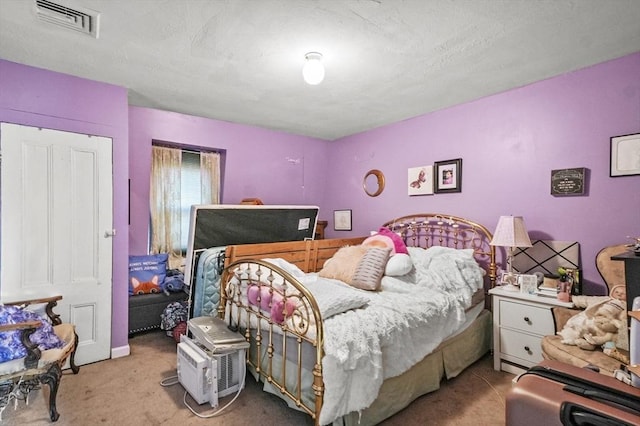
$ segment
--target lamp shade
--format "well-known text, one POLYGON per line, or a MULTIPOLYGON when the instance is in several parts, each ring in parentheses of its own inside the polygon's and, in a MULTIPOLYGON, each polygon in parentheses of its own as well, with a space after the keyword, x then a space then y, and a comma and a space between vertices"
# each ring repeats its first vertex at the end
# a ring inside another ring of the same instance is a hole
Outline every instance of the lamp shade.
POLYGON ((305 63, 302 70, 303 76, 305 82, 311 85, 316 85, 322 82, 324 78, 325 74, 325 70, 322 61, 322 54, 315 52, 310 52, 305 55, 305 63))
POLYGON ((496 227, 493 238, 489 244, 493 246, 512 247, 531 247, 532 245, 526 229, 523 217, 519 216, 501 216, 496 227))

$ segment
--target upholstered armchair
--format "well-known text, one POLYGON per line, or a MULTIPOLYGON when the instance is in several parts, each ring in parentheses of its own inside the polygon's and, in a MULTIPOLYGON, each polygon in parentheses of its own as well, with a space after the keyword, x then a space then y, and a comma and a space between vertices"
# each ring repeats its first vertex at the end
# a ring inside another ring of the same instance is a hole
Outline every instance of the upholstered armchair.
MULTIPOLYGON (((74 374, 79 373, 79 367, 75 363, 75 356, 78 340, 74 325, 63 323, 53 309, 62 296, 44 298, 3 303, 3 317, 6 321, 0 324, 0 333, 3 337, 3 350, 10 352, 15 337, 8 332, 18 331, 19 341, 26 351, 26 356, 0 362, 0 416, 5 407, 14 399, 26 399, 30 391, 44 384, 49 385, 49 416, 52 422, 58 421, 59 415, 56 408, 56 397, 64 366, 67 360, 74 374), (57 346, 41 350, 38 343, 31 342, 37 330, 42 334, 46 334, 50 326, 55 336, 48 336, 57 343, 46 346, 57 346), (46 319, 26 308, 45 305, 46 319), (17 314, 13 318, 30 318, 19 322, 14 322, 11 318, 11 314, 17 314)), ((9 357, 7 353, 3 353, 3 358, 9 357)))
MULTIPOLYGON (((629 364, 627 360, 629 355, 628 349, 621 349, 619 358, 605 354, 601 348, 593 350, 585 350, 573 345, 568 345, 561 342, 562 338, 557 335, 544 336, 541 342, 543 358, 560 361, 580 367, 593 366, 597 367, 602 374, 613 376, 616 370, 620 368, 622 364, 629 364)), ((608 287, 610 293, 615 286, 625 286, 624 262, 611 261, 611 256, 624 252, 627 246, 623 244, 603 248, 596 256, 596 267, 608 287)), ((581 310, 561 307, 552 308, 556 333, 563 329, 568 319, 582 311, 581 310)), ((628 333, 627 326, 623 329, 628 333)))

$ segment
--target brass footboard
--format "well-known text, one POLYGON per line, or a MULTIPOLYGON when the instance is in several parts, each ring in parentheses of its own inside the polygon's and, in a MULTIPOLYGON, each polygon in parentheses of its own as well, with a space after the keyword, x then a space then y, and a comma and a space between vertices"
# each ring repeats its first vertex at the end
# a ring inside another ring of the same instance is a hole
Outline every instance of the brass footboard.
POLYGON ((268 262, 260 260, 241 260, 232 263, 226 267, 222 280, 220 314, 233 327, 237 327, 254 346, 247 354, 247 363, 263 380, 275 388, 284 396, 290 399, 297 407, 310 415, 317 425, 323 402, 324 388, 322 372, 323 344, 323 323, 318 305, 312 294, 292 275, 280 268, 268 262), (310 404, 304 396, 303 374, 305 365, 312 365, 313 380, 312 385, 314 400, 310 404), (305 349, 305 345, 310 346, 312 350, 305 349), (312 359, 305 359, 310 355, 312 359))

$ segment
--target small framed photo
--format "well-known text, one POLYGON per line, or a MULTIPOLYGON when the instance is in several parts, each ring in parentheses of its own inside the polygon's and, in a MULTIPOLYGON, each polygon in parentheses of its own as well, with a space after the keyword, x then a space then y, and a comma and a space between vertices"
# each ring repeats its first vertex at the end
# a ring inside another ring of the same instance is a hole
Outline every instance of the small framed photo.
POLYGON ((455 159, 451 160, 435 162, 434 166, 435 186, 435 193, 461 192, 462 164, 462 159, 455 159))
POLYGON ((535 275, 522 274, 518 276, 518 281, 520 288, 520 293, 531 294, 535 294, 537 290, 538 279, 539 278, 535 275))
POLYGON ((334 230, 339 231, 352 231, 352 209, 346 210, 334 210, 334 230))
POLYGON ((411 168, 408 169, 408 196, 417 195, 431 195, 434 193, 433 186, 433 165, 424 166, 411 168))
POLYGON ((611 137, 610 158, 610 176, 613 177, 633 175, 640 175, 640 133, 611 137))
POLYGON ((519 281, 518 276, 519 278, 519 275, 515 273, 510 273, 504 270, 500 270, 499 272, 498 279, 498 284, 504 286, 510 285, 517 286, 519 281))

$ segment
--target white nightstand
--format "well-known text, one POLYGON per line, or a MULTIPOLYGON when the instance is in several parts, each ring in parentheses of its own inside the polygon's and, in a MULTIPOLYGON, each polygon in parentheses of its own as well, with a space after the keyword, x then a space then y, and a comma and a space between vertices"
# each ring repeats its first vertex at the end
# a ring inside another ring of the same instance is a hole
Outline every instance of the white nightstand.
POLYGON ((555 306, 572 307, 572 303, 561 302, 554 298, 543 296, 526 294, 515 291, 508 291, 496 286, 488 292, 492 294, 494 369, 518 374, 542 361, 541 344, 542 337, 554 333, 554 323, 551 308, 555 306))

